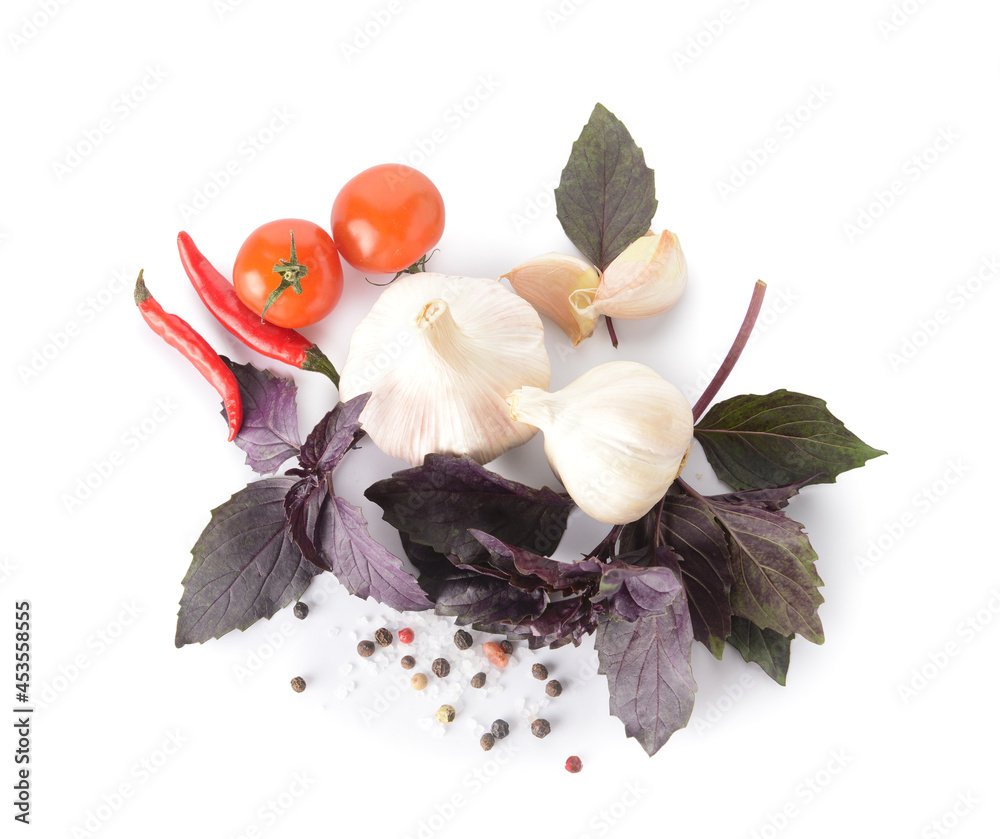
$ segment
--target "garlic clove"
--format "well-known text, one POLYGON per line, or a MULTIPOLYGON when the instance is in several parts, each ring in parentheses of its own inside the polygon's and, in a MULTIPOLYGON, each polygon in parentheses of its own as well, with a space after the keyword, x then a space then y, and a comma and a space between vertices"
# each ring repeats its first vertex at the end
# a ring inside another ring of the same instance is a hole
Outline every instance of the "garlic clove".
POLYGON ((657 504, 683 468, 693 437, 693 415, 684 394, 645 365, 619 360, 594 367, 563 389, 550 394, 537 387, 522 387, 507 396, 511 418, 540 428, 544 435, 544 448, 552 469, 575 502, 588 516, 609 524, 624 524, 637 520, 657 504))
POLYGON ((600 283, 600 275, 597 269, 584 260, 568 255, 553 252, 536 257, 519 265, 501 277, 508 279, 517 294, 526 300, 539 312, 547 317, 562 329, 576 346, 593 332, 597 322, 597 315, 583 315, 570 304, 570 296, 578 292, 590 292, 595 293, 600 283))
POLYGON ((579 317, 596 317, 600 315, 625 319, 638 319, 650 317, 668 310, 680 299, 687 282, 687 269, 686 260, 676 235, 664 229, 658 236, 651 231, 627 247, 606 269, 598 289, 592 293, 584 291, 574 292, 570 298, 572 307, 579 317))
POLYGON ((344 401, 366 392, 373 393, 361 416, 361 425, 381 451, 419 466, 427 453, 467 454, 483 464, 533 437, 538 429, 511 421, 504 397, 511 389, 523 385, 547 387, 550 371, 541 321, 529 304, 494 280, 423 273, 403 276, 385 290, 352 335, 348 356, 342 370, 340 396, 344 401))

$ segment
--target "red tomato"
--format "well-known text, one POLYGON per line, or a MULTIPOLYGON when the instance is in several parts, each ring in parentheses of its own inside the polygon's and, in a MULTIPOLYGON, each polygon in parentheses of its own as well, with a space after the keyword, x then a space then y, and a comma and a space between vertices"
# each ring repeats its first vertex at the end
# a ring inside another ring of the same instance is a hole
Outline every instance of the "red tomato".
POLYGON ((333 237, 342 256, 349 264, 362 271, 387 274, 401 271, 412 265, 435 246, 443 233, 445 216, 443 199, 434 184, 420 172, 403 164, 383 164, 367 169, 347 182, 336 197, 331 214, 331 226, 333 237))
POLYGON ((343 287, 343 274, 336 246, 327 231, 312 222, 299 219, 283 219, 264 224, 251 233, 240 249, 233 270, 234 286, 241 301, 274 325, 297 328, 314 324, 330 313, 340 299, 343 287), (286 287, 268 304, 269 299, 282 282, 286 287))

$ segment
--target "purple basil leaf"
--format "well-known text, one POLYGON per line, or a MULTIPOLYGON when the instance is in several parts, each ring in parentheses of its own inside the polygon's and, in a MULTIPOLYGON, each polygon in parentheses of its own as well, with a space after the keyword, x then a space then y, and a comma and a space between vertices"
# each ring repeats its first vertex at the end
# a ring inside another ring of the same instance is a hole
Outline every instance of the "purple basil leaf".
POLYGON ((634 622, 612 619, 600 622, 596 642, 600 663, 599 672, 608 675, 611 713, 624 723, 627 736, 636 738, 649 755, 653 755, 675 731, 686 726, 692 711, 697 687, 691 671, 690 656, 693 636, 686 598, 676 597, 665 615, 642 618, 634 622))
POLYGON ((429 454, 422 466, 400 471, 368 488, 365 496, 383 508, 383 518, 398 530, 408 535, 413 542, 433 547, 438 552, 457 556, 462 564, 484 564, 490 553, 468 532, 471 528, 489 533, 504 543, 544 555, 550 555, 556 548, 565 530, 572 501, 547 488, 538 490, 506 479, 488 470, 470 458, 429 454))
MULTIPOLYGON (((296 386, 293 381, 256 368, 250 364, 237 364, 222 356, 225 362, 233 372, 239 384, 243 408, 243 423, 233 442, 246 453, 246 464, 262 476, 272 474, 291 457, 298 453, 301 447, 297 423, 296 386)), ((222 414, 227 416, 224 408, 222 414)))
POLYGON ((753 622, 763 629, 771 629, 782 635, 800 634, 815 643, 823 643, 824 637, 817 609, 824 600, 818 589, 822 582, 815 569, 816 554, 809 542, 801 524, 787 517, 783 512, 767 509, 754 502, 744 503, 730 496, 705 498, 730 537, 733 568, 733 583, 729 597, 734 613, 753 622))
MULTIPOLYGON (((731 617, 730 592, 733 578, 730 542, 726 531, 710 506, 701 500, 685 495, 668 495, 665 501, 660 519, 661 539, 681 559, 680 568, 683 583, 690 608, 695 639, 702 643, 718 658, 722 658, 726 641, 731 632, 731 617)), ((648 546, 649 535, 656 518, 656 510, 623 532, 623 550, 640 552, 648 546)))
POLYGON ((598 102, 576 142, 555 193, 557 216, 567 236, 593 264, 603 271, 615 257, 649 230, 656 207, 653 170, 646 165, 643 154, 622 122, 598 102))
POLYGON ((489 562, 495 568, 506 574, 512 583, 518 575, 534 587, 541 586, 553 591, 579 591, 597 583, 605 566, 596 560, 588 559, 575 562, 560 562, 508 544, 487 533, 473 529, 469 533, 489 552, 489 562))
POLYGON ((360 509, 335 495, 327 495, 321 506, 315 532, 315 539, 327 564, 341 583, 349 592, 362 598, 371 597, 383 604, 400 611, 429 609, 432 605, 411 574, 405 570, 400 560, 370 536, 365 519, 360 509))
POLYGON ((482 575, 442 583, 437 594, 435 608, 436 614, 455 617, 458 624, 490 624, 502 622, 516 623, 537 617, 542 614, 548 602, 548 595, 543 591, 528 591, 511 586, 505 581, 482 575))
POLYGON ((817 482, 821 476, 815 475, 798 482, 781 486, 743 490, 741 492, 710 496, 711 502, 723 502, 757 506, 776 512, 787 507, 790 499, 798 494, 803 487, 817 482))
POLYGON ((317 474, 322 477, 334 470, 348 450, 354 447, 360 438, 364 435, 359 418, 371 394, 366 392, 344 403, 339 403, 320 420, 308 436, 299 456, 300 467, 307 472, 317 474))
POLYGON ((444 555, 427 546, 412 542, 405 533, 399 533, 404 553, 418 571, 418 584, 432 601, 436 601, 444 585, 458 581, 469 580, 479 576, 479 572, 459 568, 444 555))
POLYGON ((594 610, 590 607, 589 600, 581 597, 576 597, 550 603, 537 618, 528 619, 518 624, 505 623, 487 624, 478 623, 473 625, 475 629, 493 634, 506 634, 509 638, 526 640, 530 649, 538 649, 546 647, 553 649, 572 643, 577 646, 587 634, 593 633, 597 626, 597 617, 594 610))
POLYGON ((309 476, 298 481, 289 491, 285 499, 285 510, 292 537, 304 556, 319 569, 325 571, 331 570, 320 548, 316 543, 316 529, 321 509, 328 495, 325 482, 321 482, 314 476, 309 476))
POLYGON ((284 499, 295 480, 283 477, 260 480, 251 484, 213 511, 211 519, 192 550, 193 561, 183 581, 184 591, 180 604, 175 642, 178 647, 219 637, 234 629, 244 630, 261 618, 270 618, 280 609, 300 597, 319 570, 304 558, 290 535, 284 509, 284 499))
POLYGON ((730 644, 736 648, 747 663, 756 663, 773 679, 784 687, 790 659, 790 645, 794 635, 784 636, 769 629, 762 629, 752 622, 735 616, 732 621, 732 633, 728 640, 730 644))
POLYGON ((593 603, 607 602, 607 607, 612 617, 629 622, 665 614, 678 596, 684 597, 684 591, 675 557, 668 548, 661 547, 656 549, 657 559, 647 567, 639 567, 629 564, 626 556, 605 565, 599 591, 592 599, 593 603), (674 557, 674 567, 667 566, 674 557))
POLYGON ((834 482, 842 472, 863 466, 865 462, 886 453, 869 446, 847 429, 842 422, 829 411, 825 402, 818 398, 785 390, 778 390, 766 395, 741 395, 715 404, 696 426, 695 433, 718 477, 737 490, 781 486, 810 479, 820 482, 834 482))

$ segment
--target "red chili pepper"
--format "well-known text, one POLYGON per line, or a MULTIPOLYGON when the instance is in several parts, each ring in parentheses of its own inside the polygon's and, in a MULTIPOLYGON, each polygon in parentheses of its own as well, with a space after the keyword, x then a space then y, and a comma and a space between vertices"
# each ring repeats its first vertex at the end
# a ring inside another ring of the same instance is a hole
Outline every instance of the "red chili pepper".
POLYGON ((238 381, 232 371, 202 336, 180 317, 166 312, 151 295, 143 281, 143 272, 140 271, 136 284, 134 298, 141 314, 149 326, 170 345, 178 349, 215 388, 223 398, 229 421, 229 441, 233 440, 241 427, 243 416, 242 403, 238 381))
POLYGON ((178 234, 177 242, 182 264, 201 300, 224 327, 248 346, 266 356, 285 362, 301 369, 319 372, 328 376, 339 387, 339 374, 327 357, 317 346, 295 330, 265 322, 239 299, 233 286, 207 259, 197 248, 189 234, 183 231, 178 234))

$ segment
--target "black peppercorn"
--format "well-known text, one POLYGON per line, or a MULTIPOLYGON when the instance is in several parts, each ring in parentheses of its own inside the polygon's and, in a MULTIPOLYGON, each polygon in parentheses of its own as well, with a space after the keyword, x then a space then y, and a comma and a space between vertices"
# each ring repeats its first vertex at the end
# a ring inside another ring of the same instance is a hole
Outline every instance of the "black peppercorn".
POLYGON ((548 671, 544 664, 537 663, 532 665, 531 672, 534 678, 540 680, 544 680, 548 678, 548 671))
POLYGON ((480 739, 480 745, 484 751, 488 751, 492 749, 495 743, 495 738, 493 734, 489 733, 484 733, 480 739))
POLYGON ((388 647, 392 642, 393 636, 389 629, 383 627, 377 630, 374 636, 377 643, 382 647, 388 647))
POLYGON ((296 677, 291 680, 291 686, 294 691, 298 693, 303 692, 306 688, 306 684, 305 680, 301 677, 296 677))
POLYGON ((513 646, 511 642, 507 640, 499 641, 499 645, 505 654, 510 655, 513 651, 513 646))
POLYGON ((431 667, 433 674, 439 678, 445 678, 450 672, 450 664, 445 658, 437 658, 432 663, 432 667, 431 667))
POLYGON ((461 650, 467 650, 472 646, 473 640, 471 634, 464 630, 459 629, 455 634, 454 641, 457 648, 461 650))
POLYGON ((549 734, 551 730, 550 723, 544 719, 536 719, 531 725, 531 731, 533 735, 539 738, 543 738, 549 734))
POLYGON ((477 689, 481 688, 485 685, 486 679, 486 674, 483 672, 479 672, 474 675, 471 680, 470 683, 472 687, 477 689))
POLYGON ((546 694, 551 697, 557 697, 561 695, 562 691, 562 684, 557 680, 550 680, 545 687, 546 694))
POLYGON ((375 652, 375 644, 370 640, 361 640, 357 646, 357 651, 360 656, 365 657, 369 657, 375 652))
POLYGON ((413 668, 415 665, 415 660, 413 656, 407 655, 400 660, 400 663, 403 668, 408 670, 413 668))
POLYGON ((491 729, 493 737, 497 740, 501 740, 508 736, 509 732, 509 725, 505 720, 498 719, 493 722, 491 729))
POLYGON ((309 612, 309 608, 307 604, 299 600, 293 607, 293 613, 296 618, 301 619, 305 619, 309 612))

